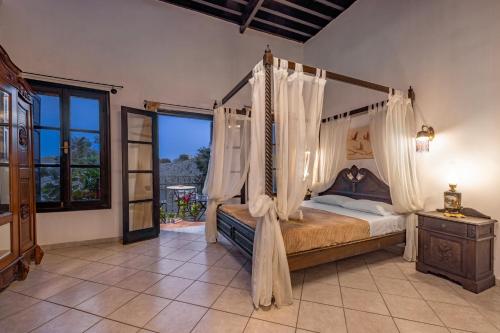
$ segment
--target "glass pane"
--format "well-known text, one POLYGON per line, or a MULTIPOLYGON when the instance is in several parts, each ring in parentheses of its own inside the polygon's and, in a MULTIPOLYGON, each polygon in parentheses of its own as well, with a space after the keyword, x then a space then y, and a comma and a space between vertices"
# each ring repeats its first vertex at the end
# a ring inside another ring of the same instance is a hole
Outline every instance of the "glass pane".
POLYGON ((72 131, 71 134, 71 141, 70 145, 71 149, 71 164, 88 165, 98 165, 100 160, 100 141, 99 134, 93 133, 78 132, 72 131))
POLYGON ((9 163, 9 131, 8 127, 4 126, 0 126, 0 163, 9 163))
POLYGON ((133 203, 129 204, 129 230, 131 231, 144 229, 153 227, 153 206, 152 202, 142 202, 140 203, 133 203))
POLYGON ((147 171, 152 170, 152 145, 148 144, 142 144, 128 143, 128 166, 129 170, 138 170, 147 171))
POLYGON ((4 213, 9 211, 10 201, 10 193, 9 182, 10 184, 9 175, 9 167, 7 166, 0 166, 0 213, 4 213))
POLYGON ((71 198, 73 201, 100 200, 100 168, 71 168, 71 190, 72 188, 71 198))
POLYGON ((34 117, 34 124, 37 126, 41 126, 60 127, 60 99, 59 95, 48 94, 44 93, 45 94, 38 94, 40 101, 40 108, 35 108, 34 117))
POLYGON ((60 164, 60 148, 61 144, 60 139, 60 130, 39 129, 35 129, 34 142, 34 155, 35 163, 50 164, 60 164))
POLYGON ((81 97, 71 96, 70 99, 70 125, 72 129, 99 130, 99 117, 100 103, 98 99, 85 98, 81 97))
POLYGON ((0 123, 8 123, 9 119, 9 96, 6 92, 0 91, 0 123))
POLYGON ((129 201, 137 200, 152 199, 153 193, 153 179, 152 174, 146 173, 129 173, 129 201))
POLYGON ((11 223, 7 223, 0 226, 0 259, 1 259, 9 255, 11 251, 11 223))
POLYGON ((128 140, 133 141, 137 141, 152 142, 152 118, 147 116, 140 115, 131 113, 128 113, 128 140))
POLYGON ((60 167, 39 167, 35 169, 35 173, 37 193, 37 202, 56 202, 60 201, 60 167))

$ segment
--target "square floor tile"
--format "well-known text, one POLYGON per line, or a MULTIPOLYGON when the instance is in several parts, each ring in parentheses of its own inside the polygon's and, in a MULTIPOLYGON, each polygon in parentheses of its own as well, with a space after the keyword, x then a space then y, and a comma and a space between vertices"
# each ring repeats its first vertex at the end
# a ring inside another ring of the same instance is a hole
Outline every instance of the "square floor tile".
POLYGON ((195 280, 199 278, 203 273, 209 269, 209 266, 199 264, 191 263, 188 262, 181 266, 177 269, 170 273, 170 275, 195 280))
POLYGON ((480 314, 477 310, 471 307, 437 302, 429 302, 429 304, 447 327, 480 333, 487 332, 500 332, 494 326, 487 321, 485 317, 480 314))
POLYGON ((406 280, 406 277, 396 264, 391 262, 380 262, 373 264, 369 264, 368 267, 371 273, 374 277, 383 277, 406 280))
POLYGON ((116 266, 114 266, 97 262, 92 262, 86 265, 81 266, 66 272, 66 275, 76 278, 87 280, 97 275, 110 270, 116 266))
POLYGON ((0 321, 0 333, 23 333, 28 332, 40 326, 70 309, 65 307, 43 301, 42 301, 26 309, 11 316, 7 317, 0 321))
POLYGON ((0 319, 4 318, 10 315, 14 314, 27 308, 39 302, 39 300, 34 298, 6 290, 0 292, 0 319))
POLYGON ((162 259, 148 266, 146 266, 142 269, 149 271, 162 274, 168 274, 170 273, 185 263, 182 261, 173 260, 169 259, 162 259))
POLYGON ((383 296, 392 316, 395 317, 411 320, 432 324, 437 325, 443 325, 432 309, 430 308, 424 300, 393 295, 385 295, 383 296))
POLYGON ((230 253, 225 255, 214 264, 215 267, 219 267, 224 268, 238 270, 247 262, 247 260, 244 256, 240 255, 235 255, 230 253))
POLYGON ((100 283, 108 285, 114 285, 124 280, 128 277, 136 273, 139 270, 129 268, 119 267, 115 267, 105 272, 100 274, 99 274, 89 279, 89 280, 100 283))
POLYGON ((196 326, 192 332, 193 333, 242 333, 249 319, 249 318, 237 315, 219 311, 215 310, 209 310, 196 326))
POLYGON ((243 289, 251 290, 251 268, 250 270, 248 269, 244 266, 238 273, 231 282, 230 285, 231 287, 243 289))
POLYGON ((245 327, 244 333, 295 333, 295 328, 278 324, 255 319, 251 318, 247 324, 246 329, 245 327))
POLYGON ((96 323, 101 320, 101 318, 87 313, 72 309, 63 314, 48 322, 32 332, 35 333, 77 333, 85 331, 96 323))
POLYGON ((167 276, 161 280, 157 283, 146 290, 145 293, 170 299, 174 299, 181 294, 184 290, 190 286, 193 282, 192 280, 186 279, 171 276, 167 276))
POLYGON ((145 328, 151 330, 163 333, 189 333, 204 315, 208 309, 194 305, 173 301, 155 317, 145 325, 145 328))
POLYGON ((86 265, 90 263, 90 261, 80 259, 72 258, 72 259, 65 261, 62 262, 53 266, 49 269, 50 272, 58 274, 65 274, 68 272, 86 265))
POLYGON ((304 301, 301 303, 298 320, 297 327, 318 332, 332 332, 338 333, 347 332, 344 314, 344 310, 342 308, 304 301))
POLYGON ((36 270, 29 273, 26 279, 22 281, 13 281, 8 288, 8 290, 19 292, 30 288, 34 286, 50 280, 59 277, 59 275, 52 273, 39 270, 36 270))
POLYGON ((345 309, 345 313, 348 332, 351 333, 398 333, 398 330, 392 318, 388 316, 381 315, 358 311, 347 309, 345 309))
POLYGON ((60 276, 53 279, 43 282, 32 287, 22 291, 23 294, 36 298, 41 299, 45 299, 50 297, 64 290, 83 282, 82 280, 64 276, 60 276))
POLYGON ((428 324, 405 320, 403 319, 393 318, 398 328, 400 333, 447 333, 449 332, 447 328, 441 326, 437 326, 428 324))
POLYGON ((335 285, 316 282, 305 282, 303 286, 302 295, 302 299, 308 301, 316 302, 325 304, 338 306, 342 306, 342 300, 339 286, 335 285))
POLYGON ((420 294, 416 290, 410 282, 406 280, 389 278, 383 277, 376 277, 375 282, 379 289, 382 294, 388 294, 408 297, 417 298, 421 298, 420 294))
POLYGON ((233 313, 245 316, 250 316, 254 310, 251 292, 247 290, 228 287, 224 291, 219 297, 216 301, 212 307, 214 309, 233 313))
POLYGON ((438 285, 426 283, 418 282, 411 282, 417 290, 422 296, 425 300, 432 301, 461 305, 468 306, 469 304, 462 298, 456 293, 452 289, 452 288, 446 285, 438 285))
POLYGON ((122 252, 121 252, 114 255, 98 260, 99 262, 114 265, 119 265, 127 261, 131 260, 137 256, 137 254, 122 252))
POLYGON ((118 287, 126 289, 133 290, 138 292, 142 292, 147 289, 160 280, 164 277, 164 275, 145 271, 138 271, 138 272, 128 277, 122 281, 115 285, 118 287))
POLYGON ((108 316, 108 318, 114 320, 131 325, 142 327, 168 305, 171 301, 164 298, 141 294, 108 316))
POLYGON ((200 251, 204 250, 208 245, 206 242, 200 241, 194 241, 190 243, 181 248, 183 249, 187 249, 191 250, 200 251))
POLYGON ((165 258, 170 259, 183 261, 187 261, 196 256, 199 252, 197 251, 185 249, 180 249, 178 250, 173 252, 165 256, 165 258))
POLYGON ((339 285, 338 277, 337 272, 337 267, 335 262, 333 262, 306 269, 305 272, 305 281, 312 282, 317 282, 336 285, 339 285))
POLYGON ((138 255, 138 256, 130 260, 124 262, 119 266, 125 267, 139 269, 141 269, 150 265, 159 260, 159 258, 155 257, 148 256, 142 255, 138 255))
POLYGON ((208 250, 206 251, 202 251, 195 256, 189 260, 191 262, 210 266, 213 265, 225 255, 225 253, 221 252, 211 252, 208 250))
POLYGON ((191 243, 191 242, 187 240, 183 240, 175 238, 173 239, 165 241, 167 242, 162 242, 161 245, 164 246, 180 249, 185 246, 191 243))
POLYGON ((339 283, 341 286, 371 291, 378 291, 377 287, 370 273, 368 272, 354 272, 350 271, 346 272, 344 271, 340 271, 338 276, 339 278, 339 283))
POLYGON ((196 281, 189 287, 179 296, 178 295, 177 300, 201 306, 210 307, 224 290, 223 286, 196 281))
POLYGON ((292 287, 292 294, 294 299, 300 300, 302 295, 303 286, 304 282, 304 278, 305 274, 303 270, 299 271, 291 272, 290 275, 292 287))
POLYGON ((239 272, 235 270, 216 267, 210 267, 200 278, 199 276, 198 280, 205 282, 217 284, 226 286, 231 282, 234 276, 239 272))
POLYGON ((139 330, 139 328, 121 323, 117 322, 111 320, 103 319, 84 333, 137 333, 139 330))
POLYGON ((177 250, 177 248, 161 246, 157 246, 150 249, 143 253, 143 255, 148 256, 160 258, 165 256, 177 250))
POLYGON ((137 293, 129 290, 126 290, 114 287, 110 287, 101 293, 95 296, 80 304, 76 307, 77 309, 101 316, 106 316, 110 314, 122 306, 133 298, 138 295, 137 293))
POLYGON ((300 301, 295 301, 290 305, 283 306, 279 308, 272 306, 268 308, 261 308, 253 312, 252 317, 258 319, 272 322, 288 326, 296 327, 298 315, 300 301))
POLYGON ((386 306, 382 297, 378 292, 374 292, 356 289, 342 287, 341 290, 342 296, 342 300, 346 308, 358 310, 380 314, 385 315, 389 315, 389 312, 386 306))
POLYGON ((49 298, 48 297, 48 301, 63 305, 70 307, 73 307, 90 298, 94 296, 108 288, 108 286, 88 281, 86 281, 81 283, 67 289, 49 298))

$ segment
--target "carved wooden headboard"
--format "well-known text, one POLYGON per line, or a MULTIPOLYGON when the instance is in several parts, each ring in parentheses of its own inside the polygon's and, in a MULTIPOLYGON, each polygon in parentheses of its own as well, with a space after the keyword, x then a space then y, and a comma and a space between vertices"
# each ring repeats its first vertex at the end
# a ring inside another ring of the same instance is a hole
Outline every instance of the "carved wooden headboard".
POLYGON ((354 164, 352 167, 341 170, 333 184, 329 189, 319 194, 320 195, 325 195, 330 194, 341 195, 353 198, 354 199, 365 199, 383 202, 392 204, 389 186, 367 169, 363 168, 359 169, 354 164))

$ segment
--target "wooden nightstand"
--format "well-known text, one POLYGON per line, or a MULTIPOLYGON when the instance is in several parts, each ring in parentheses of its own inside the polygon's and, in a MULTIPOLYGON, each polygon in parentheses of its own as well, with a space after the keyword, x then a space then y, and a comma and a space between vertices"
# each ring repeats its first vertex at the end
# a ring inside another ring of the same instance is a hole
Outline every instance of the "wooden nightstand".
POLYGON ((467 290, 478 293, 495 285, 495 278, 493 270, 494 260, 494 234, 495 220, 490 219, 469 217, 461 218, 445 217, 441 212, 424 212, 418 214, 418 252, 416 268, 419 272, 439 274, 459 283, 467 290))

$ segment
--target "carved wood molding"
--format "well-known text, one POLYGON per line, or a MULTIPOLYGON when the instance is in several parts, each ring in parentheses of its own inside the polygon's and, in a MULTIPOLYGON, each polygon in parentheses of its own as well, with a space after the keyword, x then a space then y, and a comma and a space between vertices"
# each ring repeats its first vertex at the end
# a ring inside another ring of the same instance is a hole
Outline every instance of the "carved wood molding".
POLYGON ((392 204, 389 186, 382 181, 369 170, 364 168, 359 169, 355 164, 350 168, 346 168, 340 171, 332 186, 324 192, 319 194, 322 195, 333 194, 347 196, 356 199, 365 199, 383 202, 392 204))

